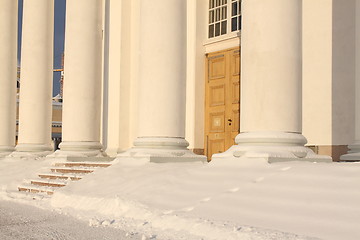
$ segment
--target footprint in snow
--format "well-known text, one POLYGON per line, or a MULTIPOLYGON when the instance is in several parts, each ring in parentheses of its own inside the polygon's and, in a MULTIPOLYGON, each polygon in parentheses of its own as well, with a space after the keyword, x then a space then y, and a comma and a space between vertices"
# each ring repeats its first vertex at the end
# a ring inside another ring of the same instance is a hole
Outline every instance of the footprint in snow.
POLYGON ((286 171, 292 168, 290 167, 286 167, 279 169, 282 171, 286 171))
POLYGON ((147 237, 148 236, 143 235, 142 236, 141 240, 146 240, 150 239, 148 240, 152 239, 156 239, 156 235, 152 235, 147 237))
POLYGON ((101 225, 104 226, 108 226, 114 223, 116 221, 112 220, 106 220, 102 221, 101 225))
POLYGON ((171 210, 167 210, 169 211, 164 211, 163 214, 167 215, 170 214, 171 214, 175 211, 171 210))
POLYGON ((261 182, 266 178, 262 177, 260 177, 254 180, 255 183, 261 182))
POLYGON ((193 210, 195 208, 193 207, 186 207, 188 208, 183 208, 182 211, 189 212, 193 210))
POLYGON ((231 188, 233 189, 229 189, 228 192, 234 193, 239 191, 239 188, 231 188))
POLYGON ((203 199, 200 201, 202 203, 210 201, 211 199, 212 198, 208 197, 203 199))

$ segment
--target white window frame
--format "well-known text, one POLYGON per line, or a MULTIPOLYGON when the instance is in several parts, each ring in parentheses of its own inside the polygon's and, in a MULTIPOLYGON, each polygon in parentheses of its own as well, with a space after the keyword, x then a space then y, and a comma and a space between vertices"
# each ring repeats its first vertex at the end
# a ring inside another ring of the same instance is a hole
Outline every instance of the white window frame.
MULTIPOLYGON (((234 37, 239 36, 240 32, 240 30, 237 30, 232 32, 231 30, 232 16, 231 17, 232 9, 232 3, 235 1, 233 0, 227 0, 227 15, 226 22, 227 20, 226 34, 221 35, 221 33, 219 36, 215 36, 215 20, 213 24, 214 24, 214 37, 209 38, 209 27, 211 24, 209 23, 210 15, 210 1, 208 1, 207 8, 207 21, 206 28, 207 26, 206 35, 206 43, 208 42, 221 41, 221 40, 234 37)), ((242 1, 240 0, 235 0, 241 4, 242 1)), ((240 9, 238 8, 238 16, 240 13, 239 14, 240 9)), ((220 23, 221 25, 221 20, 220 23)))
MULTIPOLYGON (((231 11, 232 3, 236 1, 239 5, 238 6, 238 11, 236 16, 237 18, 241 15, 240 12, 242 1, 243 0, 228 0, 230 1, 230 5, 229 5, 228 6, 228 16, 227 14, 229 23, 228 26, 228 33, 232 33, 231 29, 232 23, 232 17, 234 16, 231 16, 232 12, 231 11)), ((242 31, 238 29, 234 31, 232 32, 235 32, 242 31)), ((238 24, 237 27, 238 28, 239 28, 238 24)), ((228 1, 228 5, 229 3, 228 1)))

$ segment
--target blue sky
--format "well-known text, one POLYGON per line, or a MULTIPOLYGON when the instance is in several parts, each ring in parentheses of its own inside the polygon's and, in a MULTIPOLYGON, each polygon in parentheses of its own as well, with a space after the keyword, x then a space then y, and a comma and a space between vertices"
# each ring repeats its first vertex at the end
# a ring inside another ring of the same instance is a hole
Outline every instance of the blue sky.
MULTIPOLYGON (((65 20, 65 10, 66 0, 55 0, 54 13, 55 17, 54 32, 54 68, 61 68, 61 56, 63 52, 64 48, 64 42, 65 20)), ((23 0, 19 0, 19 13, 18 44, 18 59, 20 59, 21 53, 21 36, 22 22, 22 18, 23 0)), ((54 75, 54 80, 53 97, 60 92, 60 86, 59 82, 60 78, 60 72, 56 72, 54 75)))

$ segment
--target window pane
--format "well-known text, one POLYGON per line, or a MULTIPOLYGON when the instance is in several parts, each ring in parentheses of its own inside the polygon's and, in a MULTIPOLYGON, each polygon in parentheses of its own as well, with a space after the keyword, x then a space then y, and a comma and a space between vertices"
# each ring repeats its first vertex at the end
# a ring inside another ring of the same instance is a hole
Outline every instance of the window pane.
POLYGON ((227 34, 226 33, 227 25, 227 21, 223 21, 222 23, 221 21, 221 35, 227 34))
POLYGON ((241 14, 241 1, 238 5, 238 14, 241 14))
POLYGON ((216 0, 216 6, 217 8, 220 4, 220 0, 216 0))
POLYGON ((216 11, 216 21, 220 21, 220 8, 217 8, 216 11))
POLYGON ((209 0, 209 7, 210 9, 214 7, 214 0, 209 0))
POLYGON ((237 17, 233 18, 232 17, 231 26, 231 31, 236 31, 237 29, 237 17))
POLYGON ((241 28, 242 22, 241 24, 242 19, 240 15, 238 18, 238 30, 241 30, 241 28))
POLYGON ((213 38, 214 36, 214 25, 209 25, 209 38, 213 38))
POLYGON ((220 34, 220 23, 216 23, 215 26, 215 36, 219 36, 220 34))
POLYGON ((213 10, 209 12, 209 23, 213 23, 214 21, 214 10, 213 10))
POLYGON ((238 8, 237 7, 237 2, 233 2, 232 5, 232 16, 236 16, 237 14, 238 9, 237 11, 238 8))
POLYGON ((227 7, 222 7, 222 18, 221 19, 223 20, 227 18, 227 7))

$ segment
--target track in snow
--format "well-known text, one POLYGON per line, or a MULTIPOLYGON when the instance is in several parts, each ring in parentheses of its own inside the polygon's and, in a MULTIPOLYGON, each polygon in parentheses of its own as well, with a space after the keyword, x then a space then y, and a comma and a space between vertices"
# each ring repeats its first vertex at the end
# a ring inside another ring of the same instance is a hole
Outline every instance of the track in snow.
POLYGON ((141 239, 141 235, 135 234, 136 235, 127 234, 126 232, 119 229, 102 227, 92 227, 80 220, 53 212, 26 205, 4 201, 0 201, 0 240, 26 240, 30 239, 35 240, 51 239, 56 240, 72 240, 111 239, 141 239))

